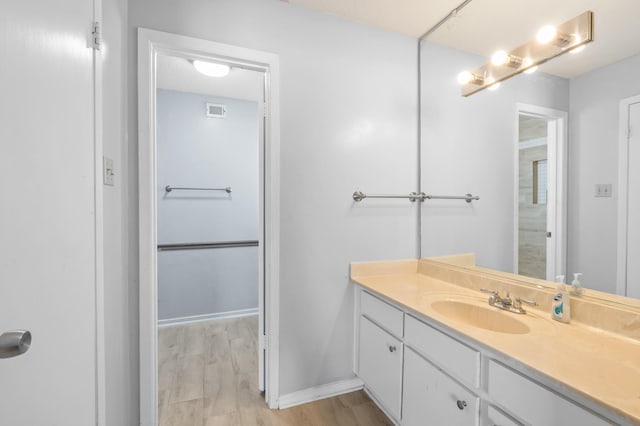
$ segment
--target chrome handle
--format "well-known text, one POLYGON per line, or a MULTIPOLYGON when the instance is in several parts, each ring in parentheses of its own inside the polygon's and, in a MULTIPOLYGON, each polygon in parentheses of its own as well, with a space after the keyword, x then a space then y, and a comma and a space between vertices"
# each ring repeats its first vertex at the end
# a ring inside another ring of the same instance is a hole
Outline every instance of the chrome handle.
POLYGON ((512 300, 508 291, 507 291, 505 296, 506 297, 502 298, 502 304, 507 307, 512 305, 512 300))
POLYGON ((534 300, 523 299, 519 297, 518 297, 515 299, 519 302, 523 302, 530 305, 535 306, 537 306, 538 305, 536 301, 534 300))
POLYGON ((480 290, 481 292, 490 293, 494 295, 498 295, 499 293, 498 291, 485 288, 480 288, 480 290))
POLYGON ((462 400, 457 400, 456 404, 459 409, 462 410, 467 406, 467 405, 466 401, 462 400))
POLYGON ((28 351, 30 347, 32 338, 30 332, 25 330, 11 330, 0 335, 0 358, 9 358, 18 356, 28 351))
POLYGON ((389 345, 388 348, 389 352, 393 353, 394 352, 397 350, 396 346, 392 345, 389 345))

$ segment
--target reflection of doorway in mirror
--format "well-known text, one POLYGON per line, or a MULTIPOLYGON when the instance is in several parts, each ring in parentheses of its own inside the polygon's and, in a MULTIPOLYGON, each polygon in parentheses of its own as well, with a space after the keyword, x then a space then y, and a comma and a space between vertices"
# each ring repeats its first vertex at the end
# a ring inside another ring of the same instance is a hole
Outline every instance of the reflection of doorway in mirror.
POLYGON ((556 274, 564 274, 565 243, 564 232, 564 207, 562 185, 564 181, 565 141, 566 113, 532 106, 519 105, 517 117, 517 134, 515 162, 516 178, 515 186, 516 200, 514 215, 515 230, 514 235, 514 249, 516 253, 514 269, 519 274, 540 279, 553 280, 556 274))
POLYGON ((547 155, 548 146, 547 141, 547 119, 545 118, 520 114, 519 118, 518 193, 518 273, 530 277, 546 279, 547 252, 546 248, 547 210, 547 184, 548 178, 547 155))
POLYGON ((636 260, 640 258, 640 167, 636 167, 640 162, 640 95, 635 97, 623 100, 620 107, 621 125, 619 166, 620 180, 619 185, 620 191, 618 225, 618 262, 618 293, 624 295, 635 298, 640 298, 640 263, 636 260))

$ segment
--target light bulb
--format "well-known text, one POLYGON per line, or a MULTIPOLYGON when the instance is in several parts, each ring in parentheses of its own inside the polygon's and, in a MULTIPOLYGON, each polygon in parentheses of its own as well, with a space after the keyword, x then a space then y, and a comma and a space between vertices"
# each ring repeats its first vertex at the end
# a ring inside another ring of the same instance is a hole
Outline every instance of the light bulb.
POLYGON ((582 52, 586 47, 587 46, 583 44, 571 50, 570 51, 571 54, 576 54, 582 52))
POLYGON ((471 72, 467 71, 463 71, 458 74, 457 78, 458 84, 463 85, 467 84, 473 80, 473 76, 471 72))
POLYGON ((494 53, 491 58, 491 61, 493 65, 500 66, 506 64, 509 60, 509 56, 506 51, 502 50, 499 50, 494 53))
POLYGON ((531 65, 533 62, 531 58, 529 57, 527 57, 523 59, 523 63, 522 64, 524 68, 531 67, 524 71, 525 74, 531 74, 537 71, 538 67, 538 66, 529 67, 531 66, 531 65))
POLYGON ((223 77, 229 74, 230 70, 230 66, 224 64, 202 61, 198 60, 194 60, 193 65, 197 71, 205 75, 212 77, 223 77))
POLYGON ((496 83, 494 83, 495 79, 493 77, 489 77, 486 81, 487 86, 488 84, 487 90, 495 91, 496 90, 500 87, 501 83, 500 82, 496 83))
POLYGON ((539 43, 546 44, 554 40, 557 36, 557 32, 556 28, 550 25, 546 25, 541 28, 537 33, 536 37, 539 43))

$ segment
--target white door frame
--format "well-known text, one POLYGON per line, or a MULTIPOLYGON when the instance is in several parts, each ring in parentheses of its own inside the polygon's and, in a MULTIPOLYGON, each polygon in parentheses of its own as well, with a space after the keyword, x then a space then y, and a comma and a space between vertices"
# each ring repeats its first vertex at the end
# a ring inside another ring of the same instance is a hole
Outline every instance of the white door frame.
MULTIPOLYGON (((567 218, 567 184, 568 112, 522 103, 517 103, 515 117, 514 170, 514 182, 518 182, 519 176, 519 134, 518 117, 522 114, 537 116, 550 120, 548 139, 548 146, 556 145, 549 150, 548 169, 556 172, 549 175, 548 187, 555 188, 555 197, 550 190, 547 202, 554 204, 548 206, 548 210, 554 211, 556 215, 548 215, 547 222, 547 231, 552 232, 554 243, 551 247, 547 246, 554 252, 555 262, 551 263, 547 260, 547 279, 553 279, 556 274, 565 272, 566 266, 567 240, 566 230, 567 218)), ((514 184, 514 235, 513 239, 514 263, 514 272, 518 274, 519 242, 519 186, 514 184)))
POLYGON ((627 242, 628 220, 628 173, 629 167, 628 160, 629 120, 630 122, 629 111, 632 104, 640 103, 640 95, 631 97, 620 100, 619 114, 618 177, 618 214, 617 237, 617 268, 616 291, 618 295, 627 296, 627 242))
MULTIPOLYGON (((95 246, 95 273, 96 301, 95 305, 96 327, 95 347, 96 353, 96 425, 102 426, 107 424, 106 399, 106 322, 104 287, 104 240, 104 198, 103 171, 104 139, 103 126, 104 122, 103 69, 104 64, 101 50, 93 49, 94 93, 94 182, 95 246)), ((94 14, 93 19, 95 23, 102 24, 102 18, 103 4, 102 0, 93 0, 94 14)))
POLYGON ((267 97, 264 142, 264 248, 264 300, 266 337, 264 342, 266 375, 265 380, 265 398, 270 408, 278 407, 279 385, 279 198, 280 179, 279 155, 279 58, 275 54, 173 34, 140 28, 138 32, 138 44, 139 160, 139 206, 140 318, 140 417, 142 426, 155 426, 157 421, 157 267, 156 156, 155 112, 156 104, 156 59, 158 54, 164 54, 192 59, 217 59, 239 67, 265 72, 267 97))

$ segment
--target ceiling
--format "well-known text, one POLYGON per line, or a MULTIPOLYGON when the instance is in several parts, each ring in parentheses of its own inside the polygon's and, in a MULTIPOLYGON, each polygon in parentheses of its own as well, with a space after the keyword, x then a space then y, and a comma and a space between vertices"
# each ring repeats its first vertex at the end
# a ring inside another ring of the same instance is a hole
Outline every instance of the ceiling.
MULTIPOLYGON (((562 23, 588 10, 594 11, 594 41, 582 53, 575 55, 565 55, 545 64, 542 71, 569 78, 640 53, 640 0, 473 0, 453 18, 426 39, 437 44, 488 57, 497 49, 509 50, 533 38, 538 28, 544 25, 562 23)), ((462 0, 281 0, 289 3, 418 38, 460 4, 462 0)))
POLYGON ((208 77, 198 72, 188 60, 183 58, 163 55, 159 55, 157 62, 157 88, 171 90, 217 96, 259 102, 261 101, 263 90, 263 73, 237 68, 232 68, 230 74, 222 78, 208 77))

